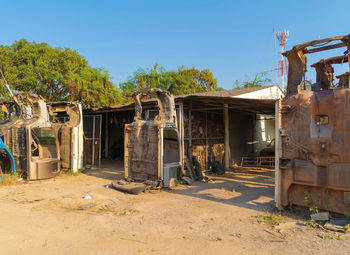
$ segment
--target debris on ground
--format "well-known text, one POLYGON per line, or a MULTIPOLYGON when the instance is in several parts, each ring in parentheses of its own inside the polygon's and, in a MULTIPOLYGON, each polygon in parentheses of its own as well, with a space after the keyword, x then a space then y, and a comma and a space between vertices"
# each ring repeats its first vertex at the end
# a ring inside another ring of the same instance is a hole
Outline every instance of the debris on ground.
POLYGON ((161 187, 161 181, 159 180, 155 181, 151 180, 146 180, 142 182, 142 183, 146 185, 146 187, 145 191, 154 190, 159 190, 161 187))
POLYGON ((340 226, 328 223, 326 223, 323 227, 328 230, 331 230, 332 231, 345 233, 347 231, 345 227, 344 229, 344 226, 340 226))
POLYGON ((134 194, 137 195, 146 190, 146 185, 143 183, 133 182, 129 182, 121 180, 115 180, 117 181, 113 181, 112 184, 113 188, 119 191, 125 192, 130 194, 134 194))
POLYGON ((161 187, 160 183, 161 184, 160 180, 155 180, 157 181, 151 180, 146 180, 142 182, 137 182, 131 179, 126 179, 128 180, 116 180, 114 181, 110 184, 104 185, 105 188, 109 188, 131 194, 135 194, 137 195, 141 193, 142 192, 148 192, 152 190, 159 190, 161 187))
POLYGON ((182 179, 182 181, 185 183, 183 184, 192 185, 194 181, 194 180, 187 176, 183 176, 182 179))
POLYGON ((89 195, 85 195, 84 197, 83 195, 83 199, 91 199, 93 198, 89 195))
POLYGON ((215 160, 215 158, 213 154, 212 153, 209 157, 208 164, 208 169, 207 173, 212 174, 221 175, 225 174, 225 169, 224 164, 220 163, 219 161, 215 160))
POLYGON ((327 221, 330 219, 330 215, 329 212, 318 212, 320 213, 315 213, 310 215, 311 219, 317 222, 318 221, 327 221))
POLYGON ((336 219, 332 219, 323 226, 325 229, 337 232, 341 232, 344 233, 348 231, 350 224, 350 222, 345 218, 338 218, 336 219))
POLYGON ((192 183, 195 181, 208 182, 214 182, 208 177, 203 175, 203 171, 201 166, 199 162, 198 161, 196 156, 194 156, 193 155, 192 160, 187 157, 185 159, 185 167, 186 171, 184 176, 182 178, 185 184, 192 185, 192 183))

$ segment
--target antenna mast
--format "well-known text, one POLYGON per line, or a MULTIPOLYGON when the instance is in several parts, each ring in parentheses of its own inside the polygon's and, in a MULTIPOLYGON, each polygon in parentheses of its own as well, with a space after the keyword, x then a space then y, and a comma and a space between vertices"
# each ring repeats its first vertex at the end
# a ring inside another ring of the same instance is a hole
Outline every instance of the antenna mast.
MULTIPOLYGON (((277 79, 280 80, 280 86, 283 91, 285 90, 286 77, 287 71, 287 60, 283 55, 283 54, 285 51, 285 46, 287 39, 289 36, 289 31, 285 30, 284 31, 278 30, 278 32, 276 32, 276 38, 278 39, 279 43, 279 56, 280 60, 278 62, 277 70, 278 68, 277 75, 277 79)), ((276 46, 275 47, 275 52, 277 52, 276 46)), ((275 44, 276 45, 276 41, 275 44)))

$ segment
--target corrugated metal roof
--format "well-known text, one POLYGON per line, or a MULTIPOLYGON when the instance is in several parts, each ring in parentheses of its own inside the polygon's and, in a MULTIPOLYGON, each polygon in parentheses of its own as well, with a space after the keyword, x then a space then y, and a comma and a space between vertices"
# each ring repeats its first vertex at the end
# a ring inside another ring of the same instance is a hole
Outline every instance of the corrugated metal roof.
POLYGON ((273 85, 269 86, 256 87, 248 88, 243 88, 227 90, 218 91, 208 92, 195 93, 191 94, 187 94, 183 95, 175 96, 175 99, 180 98, 185 98, 193 96, 210 97, 232 97, 257 91, 272 87, 276 86, 278 85, 273 85))
MULTIPOLYGON (((257 87, 249 88, 244 88, 218 91, 197 93, 182 95, 175 96, 175 102, 190 98, 205 99, 218 101, 221 100, 226 100, 224 102, 238 105, 240 104, 246 106, 246 107, 250 105, 253 109, 269 105, 269 109, 271 104, 274 108, 274 99, 251 99, 235 98, 235 96, 241 95, 261 90, 272 87, 276 86, 278 85, 272 85, 270 86, 257 87)), ((87 109, 84 111, 87 113, 105 112, 121 110, 133 110, 134 103, 129 103, 131 104, 118 105, 106 107, 87 109)), ((148 100, 142 103, 151 104, 157 100, 152 99, 148 100)))

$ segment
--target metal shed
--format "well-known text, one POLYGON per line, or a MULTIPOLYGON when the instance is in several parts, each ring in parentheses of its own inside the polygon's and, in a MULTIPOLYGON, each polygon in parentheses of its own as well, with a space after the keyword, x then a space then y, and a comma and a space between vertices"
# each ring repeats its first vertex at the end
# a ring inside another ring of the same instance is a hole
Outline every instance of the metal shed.
MULTIPOLYGON (((275 113, 275 102, 284 95, 278 86, 261 87, 227 90, 175 96, 177 123, 183 154, 188 156, 196 156, 204 169, 210 156, 225 164, 227 170, 233 165, 241 163, 242 156, 256 154, 258 150, 275 137, 274 117, 275 113), (267 115, 271 118, 263 120, 269 124, 269 137, 261 138, 256 124, 262 122, 259 115, 267 115), (263 144, 258 147, 258 142, 254 143, 255 139, 263 144)), ((86 158, 114 158, 123 158, 124 152, 124 126, 134 120, 134 103, 130 104, 109 107, 91 109, 84 111, 84 129, 87 130, 86 119, 95 116, 102 116, 96 120, 100 122, 95 126, 101 126, 100 133, 94 135, 94 146, 99 146, 94 149, 94 156, 87 150, 86 158)), ((144 116, 152 119, 158 112, 155 101, 143 101, 144 116)))

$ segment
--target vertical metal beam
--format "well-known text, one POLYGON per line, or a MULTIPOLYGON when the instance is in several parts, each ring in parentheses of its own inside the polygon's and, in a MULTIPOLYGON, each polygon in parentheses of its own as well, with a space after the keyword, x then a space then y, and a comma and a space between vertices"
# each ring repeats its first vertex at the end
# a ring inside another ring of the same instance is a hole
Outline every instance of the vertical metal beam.
POLYGON ((188 122, 189 128, 188 126, 189 133, 188 150, 188 156, 191 161, 192 159, 192 101, 190 101, 189 104, 189 118, 188 122))
POLYGON ((92 116, 93 120, 93 125, 92 140, 92 158, 91 165, 93 166, 95 162, 94 154, 95 152, 95 145, 94 147, 95 141, 95 119, 96 115, 94 115, 92 116))
POLYGON ((280 168, 279 169, 280 158, 282 155, 282 146, 280 133, 281 123, 282 123, 281 118, 281 100, 277 100, 275 103, 275 199, 276 207, 280 209, 281 209, 282 205, 281 204, 281 187, 282 183, 280 168))
POLYGON ((164 165, 164 135, 163 130, 164 132, 164 128, 163 126, 159 126, 158 131, 159 129, 159 142, 160 158, 160 165, 158 171, 158 177, 160 177, 164 184, 164 165))
MULTIPOLYGON (((257 128, 256 130, 256 113, 253 113, 252 116, 252 141, 257 141, 256 132, 257 128)), ((256 147, 257 143, 253 143, 252 146, 253 151, 250 153, 253 153, 254 154, 256 150, 256 147)))
POLYGON ((205 111, 205 158, 206 156, 205 161, 205 166, 207 170, 208 168, 208 163, 207 165, 208 161, 208 118, 207 114, 208 116, 208 111, 205 111))
POLYGON ((109 114, 107 111, 105 114, 105 158, 108 158, 109 150, 109 122, 108 118, 109 114))
POLYGON ((224 162, 225 170, 229 170, 230 164, 230 153, 229 136, 229 115, 228 104, 224 104, 224 120, 225 134, 224 147, 225 151, 224 156, 224 162))
POLYGON ((183 102, 179 103, 179 127, 178 127, 180 135, 180 139, 181 155, 181 164, 182 172, 184 169, 184 159, 185 155, 184 146, 184 113, 183 102))
POLYGON ((99 123, 99 127, 100 125, 99 130, 99 169, 101 166, 101 157, 102 151, 101 153, 102 144, 101 139, 102 141, 102 115, 100 115, 99 120, 100 120, 99 123))

